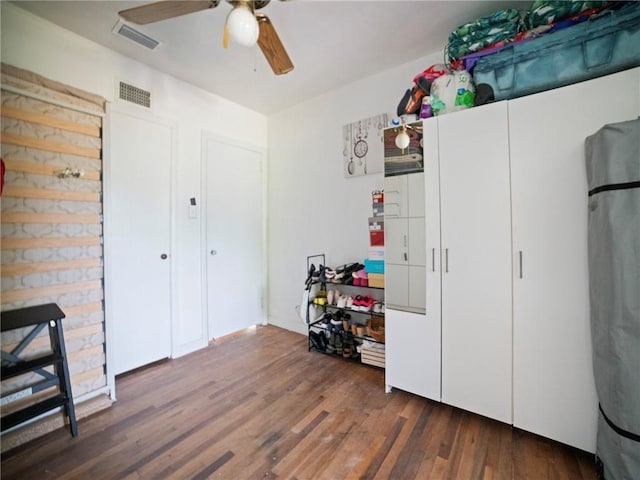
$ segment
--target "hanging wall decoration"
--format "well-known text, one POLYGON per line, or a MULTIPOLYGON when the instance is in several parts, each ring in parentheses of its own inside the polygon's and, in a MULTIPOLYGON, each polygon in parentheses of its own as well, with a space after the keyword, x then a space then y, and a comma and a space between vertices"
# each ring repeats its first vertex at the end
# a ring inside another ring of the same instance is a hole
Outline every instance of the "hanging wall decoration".
POLYGON ((384 153, 383 130, 387 125, 387 114, 382 114, 348 124, 343 127, 343 144, 344 174, 345 178, 349 178, 369 174, 383 172, 383 159, 384 153))

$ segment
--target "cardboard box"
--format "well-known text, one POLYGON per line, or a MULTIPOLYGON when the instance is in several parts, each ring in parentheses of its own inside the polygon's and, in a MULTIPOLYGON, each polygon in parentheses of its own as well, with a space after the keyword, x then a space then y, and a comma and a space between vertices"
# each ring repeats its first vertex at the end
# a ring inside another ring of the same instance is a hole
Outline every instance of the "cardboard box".
POLYGON ((385 277, 383 273, 368 273, 368 285, 371 287, 384 288, 385 286, 385 277))

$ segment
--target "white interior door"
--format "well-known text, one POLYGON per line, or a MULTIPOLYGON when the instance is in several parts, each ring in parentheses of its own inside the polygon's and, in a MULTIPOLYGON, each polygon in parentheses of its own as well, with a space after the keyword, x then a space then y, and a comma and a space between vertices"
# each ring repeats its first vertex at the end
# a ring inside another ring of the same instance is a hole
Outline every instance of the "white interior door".
POLYGON ((262 161, 262 152, 256 149, 230 143, 205 135, 206 203, 206 279, 209 338, 215 338, 264 322, 262 306, 263 288, 263 208, 261 167, 262 161))
POLYGON ((112 327, 112 358, 109 364, 116 375, 170 356, 171 352, 170 249, 171 210, 170 203, 171 188, 170 175, 172 151, 172 129, 171 125, 111 110, 110 121, 108 180, 106 205, 108 209, 105 224, 107 295, 106 311, 112 327))

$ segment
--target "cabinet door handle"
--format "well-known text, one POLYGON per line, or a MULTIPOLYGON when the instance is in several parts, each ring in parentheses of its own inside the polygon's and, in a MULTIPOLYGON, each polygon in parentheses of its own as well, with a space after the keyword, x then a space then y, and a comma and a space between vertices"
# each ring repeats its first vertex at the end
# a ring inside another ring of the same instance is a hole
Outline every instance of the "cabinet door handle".
POLYGON ((448 261, 448 248, 446 248, 445 251, 445 273, 447 273, 449 272, 448 261))
POLYGON ((403 238, 403 246, 406 247, 407 245, 407 235, 404 235, 403 238))
POLYGON ((432 272, 435 272, 435 248, 432 248, 432 272))
POLYGON ((521 251, 519 251, 519 278, 522 279, 523 277, 523 252, 521 251))
POLYGON ((408 256, 406 252, 404 252, 404 260, 407 261, 408 261, 408 256))

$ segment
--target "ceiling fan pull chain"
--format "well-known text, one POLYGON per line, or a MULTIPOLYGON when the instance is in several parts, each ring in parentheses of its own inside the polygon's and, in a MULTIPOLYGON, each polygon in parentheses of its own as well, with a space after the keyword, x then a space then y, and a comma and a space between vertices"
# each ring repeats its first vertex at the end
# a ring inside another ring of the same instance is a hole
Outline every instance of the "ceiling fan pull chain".
POLYGON ((223 46, 225 49, 228 48, 229 42, 229 30, 228 25, 225 21, 225 23, 223 31, 223 46))

